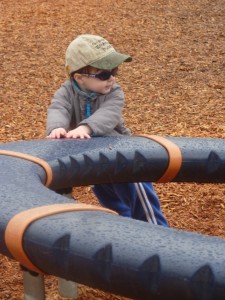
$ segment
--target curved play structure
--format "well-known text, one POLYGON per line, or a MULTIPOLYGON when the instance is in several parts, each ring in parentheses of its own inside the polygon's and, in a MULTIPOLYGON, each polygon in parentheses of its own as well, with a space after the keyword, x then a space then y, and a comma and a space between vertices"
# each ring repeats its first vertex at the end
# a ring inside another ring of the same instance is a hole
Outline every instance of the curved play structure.
POLYGON ((80 204, 55 192, 68 187, 102 183, 143 181, 162 182, 174 181, 183 182, 225 183, 225 140, 221 139, 164 137, 142 135, 129 137, 98 137, 87 140, 40 140, 6 143, 0 145, 0 251, 3 255, 13 258, 29 269, 38 273, 49 274, 112 293, 138 300, 144 299, 161 300, 225 300, 225 239, 167 228, 119 216, 115 213, 104 208, 80 204))

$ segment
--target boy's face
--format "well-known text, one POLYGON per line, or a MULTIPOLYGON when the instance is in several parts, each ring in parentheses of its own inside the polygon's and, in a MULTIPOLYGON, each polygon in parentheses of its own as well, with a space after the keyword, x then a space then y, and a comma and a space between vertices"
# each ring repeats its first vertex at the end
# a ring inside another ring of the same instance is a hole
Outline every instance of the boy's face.
MULTIPOLYGON (((115 76, 111 75, 108 80, 102 80, 98 78, 94 78, 90 76, 87 75, 91 75, 94 75, 99 74, 105 70, 100 70, 95 68, 91 68, 89 72, 89 74, 74 74, 74 78, 79 85, 82 90, 90 92, 96 92, 102 94, 106 94, 110 92, 114 83, 116 82, 116 80, 115 76)), ((110 71, 112 70, 107 70, 110 71)))

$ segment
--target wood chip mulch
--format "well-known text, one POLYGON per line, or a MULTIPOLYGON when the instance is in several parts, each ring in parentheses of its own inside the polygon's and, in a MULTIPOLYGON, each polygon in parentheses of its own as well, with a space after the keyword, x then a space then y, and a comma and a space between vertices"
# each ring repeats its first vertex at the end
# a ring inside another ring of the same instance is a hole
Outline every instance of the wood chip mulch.
MULTIPOLYGON (((82 33, 99 34, 108 39, 119 51, 133 55, 133 62, 122 65, 118 79, 126 94, 126 104, 124 115, 127 124, 134 133, 147 133, 165 136, 202 137, 225 138, 225 6, 223 0, 169 0, 94 0, 90 1, 80 0, 17 0, 1 0, 0 7, 1 14, 0 19, 0 117, 0 142, 39 139, 45 137, 46 111, 54 92, 66 78, 64 67, 64 56, 66 47, 75 36, 82 33)), ((169 184, 155 184, 155 188, 161 200, 162 208, 172 227, 204 234, 225 237, 225 184, 167 183, 169 184)), ((12 300, 23 299, 22 277, 17 263, 0 255, 0 300, 12 300)), ((126 299, 118 296, 109 294, 80 285, 78 300, 89 299, 126 299)), ((58 295, 56 278, 49 276, 46 280, 46 300, 63 299, 58 295)), ((97 203, 88 186, 74 189, 74 195, 80 202, 97 203)))

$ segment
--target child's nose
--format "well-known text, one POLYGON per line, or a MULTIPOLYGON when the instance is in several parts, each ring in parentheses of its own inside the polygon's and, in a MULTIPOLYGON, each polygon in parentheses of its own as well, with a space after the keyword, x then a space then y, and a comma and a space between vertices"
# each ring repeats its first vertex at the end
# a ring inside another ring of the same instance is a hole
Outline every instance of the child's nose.
POLYGON ((111 81, 115 79, 115 78, 116 77, 111 74, 110 78, 107 80, 111 81))

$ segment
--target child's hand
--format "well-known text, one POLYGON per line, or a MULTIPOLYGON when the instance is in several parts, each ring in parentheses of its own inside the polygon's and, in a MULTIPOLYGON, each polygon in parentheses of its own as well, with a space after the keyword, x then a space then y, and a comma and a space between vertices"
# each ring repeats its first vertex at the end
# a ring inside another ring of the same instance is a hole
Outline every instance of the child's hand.
POLYGON ((68 138, 74 138, 74 139, 78 138, 82 139, 86 138, 90 139, 91 138, 90 133, 91 135, 91 128, 89 126, 85 125, 82 125, 78 127, 73 130, 69 131, 66 136, 68 138))
POLYGON ((52 139, 59 139, 65 137, 66 137, 67 133, 65 129, 63 128, 57 128, 53 130, 52 131, 47 137, 47 138, 52 139))

